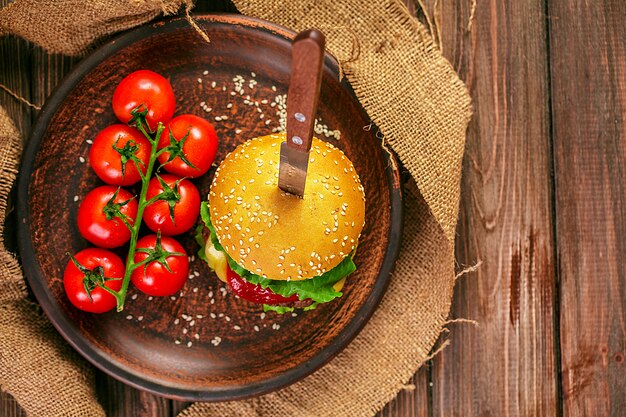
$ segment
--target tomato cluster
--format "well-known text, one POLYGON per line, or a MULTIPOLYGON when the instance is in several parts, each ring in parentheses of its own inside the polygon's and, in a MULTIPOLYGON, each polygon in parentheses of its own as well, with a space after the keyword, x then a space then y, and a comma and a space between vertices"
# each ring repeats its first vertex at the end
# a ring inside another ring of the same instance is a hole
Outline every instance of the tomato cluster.
POLYGON ((117 86, 112 99, 113 111, 122 124, 115 124, 104 129, 96 136, 90 149, 89 163, 96 174, 105 184, 90 191, 78 207, 78 230, 85 239, 98 247, 83 250, 69 259, 64 275, 64 286, 69 299, 77 308, 91 312, 104 312, 120 306, 130 279, 137 288, 147 294, 155 296, 171 296, 182 288, 188 276, 188 259, 184 249, 172 236, 184 233, 191 229, 198 218, 201 200, 198 190, 190 179, 201 176, 209 170, 217 153, 217 135, 211 123, 195 115, 185 114, 174 117, 175 99, 172 87, 166 78, 150 70, 139 70, 125 77, 117 86), (106 249, 117 248, 130 243, 125 267, 118 255, 106 249), (146 227, 155 233, 139 238, 137 234, 142 220, 146 227), (136 186, 141 181, 141 190, 137 195, 136 186))

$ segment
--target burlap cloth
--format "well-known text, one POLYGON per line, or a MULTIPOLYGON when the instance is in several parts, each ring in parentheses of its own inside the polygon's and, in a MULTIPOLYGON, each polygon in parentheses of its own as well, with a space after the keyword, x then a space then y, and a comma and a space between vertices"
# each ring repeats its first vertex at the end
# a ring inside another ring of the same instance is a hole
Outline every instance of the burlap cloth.
MULTIPOLYGON (((453 253, 465 132, 471 113, 470 101, 466 89, 422 25, 411 16, 399 0, 341 0, 257 1, 235 0, 236 7, 244 14, 263 18, 297 30, 315 25, 326 32, 330 50, 337 56, 360 101, 381 132, 384 144, 393 148, 413 177, 406 190, 404 234, 401 251, 390 286, 381 304, 366 327, 348 347, 327 365, 303 380, 280 391, 249 400, 226 403, 197 403, 182 412, 180 416, 372 416, 392 399, 426 359, 441 331, 449 311, 455 277, 453 253)), ((96 416, 105 414, 95 398, 93 370, 59 336, 27 296, 21 271, 14 255, 8 253, 0 240, 0 387, 13 395, 30 416, 96 416)), ((104 35, 143 23, 161 14, 177 10, 186 1, 97 0, 86 6, 82 0, 57 0, 53 1, 17 0, 0 11, 0 34, 15 33, 51 51, 72 54, 82 53, 95 40, 104 35)), ((0 219, 5 219, 7 197, 17 172, 20 153, 20 136, 4 110, 0 107, 0 219)))

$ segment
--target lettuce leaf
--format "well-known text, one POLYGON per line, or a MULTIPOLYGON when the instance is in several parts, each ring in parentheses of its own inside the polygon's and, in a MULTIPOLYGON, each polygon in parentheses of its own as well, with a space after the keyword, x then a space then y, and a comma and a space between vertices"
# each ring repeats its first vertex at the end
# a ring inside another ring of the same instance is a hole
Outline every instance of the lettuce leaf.
POLYGON ((202 232, 204 225, 200 224, 196 229, 195 240, 198 244, 200 248, 199 249, 197 253, 197 256, 204 261, 207 262, 206 254, 205 253, 205 249, 206 243, 203 237, 202 232))
MULTIPOLYGON (((274 280, 262 277, 247 270, 235 262, 227 253, 219 242, 214 228, 211 222, 208 203, 206 201, 201 204, 201 216, 204 223, 211 233, 211 240, 216 249, 226 253, 227 259, 231 269, 247 281, 251 283, 260 285, 264 288, 269 288, 275 293, 287 297, 296 294, 302 299, 310 298, 314 303, 306 309, 314 309, 317 303, 325 303, 342 296, 342 293, 335 290, 332 285, 356 270, 352 254, 343 259, 339 265, 321 275, 306 280, 296 281, 274 280)), ((273 311, 281 310, 276 306, 268 306, 273 311)))

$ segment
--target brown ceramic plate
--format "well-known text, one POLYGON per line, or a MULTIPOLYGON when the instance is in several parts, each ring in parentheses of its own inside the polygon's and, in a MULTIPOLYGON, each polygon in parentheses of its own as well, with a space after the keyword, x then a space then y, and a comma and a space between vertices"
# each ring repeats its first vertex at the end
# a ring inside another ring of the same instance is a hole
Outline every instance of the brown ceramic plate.
MULTIPOLYGON (((256 395, 288 385, 325 364, 352 340, 374 311, 385 290, 398 251, 401 232, 401 198, 398 173, 372 131, 363 128, 371 123, 346 82, 338 82, 338 69, 333 57, 326 57, 318 116, 329 129, 341 131, 340 139, 319 135, 344 150, 354 163, 364 185, 367 198, 366 224, 355 261, 359 269, 349 279, 342 298, 309 312, 282 315, 263 313, 260 306, 249 304, 226 293, 225 288, 204 263, 196 259, 191 263, 192 278, 175 298, 150 298, 131 288, 124 312, 96 315, 79 312, 66 299, 61 280, 68 252, 74 253, 90 245, 77 232, 76 215, 80 201, 99 181, 88 165, 89 140, 108 124, 117 123, 109 104, 116 84, 131 71, 147 68, 169 77, 177 98, 177 114, 192 113, 208 118, 216 127, 220 140, 217 162, 244 139, 271 132, 278 124, 277 107, 270 104, 287 91, 290 67, 290 31, 263 21, 232 15, 209 15, 199 18, 212 40, 206 45, 183 18, 143 26, 108 42, 80 63, 47 101, 35 126, 23 159, 18 193, 19 241, 22 260, 30 285, 42 308, 65 339, 94 365, 132 386, 176 399, 217 401, 256 395), (234 76, 243 75, 245 95, 232 96, 234 76), (259 103, 262 113, 244 102, 248 94, 259 103), (227 120, 216 121, 214 117, 227 115, 227 120), (201 102, 213 110, 205 112, 201 102)), ((190 232, 180 240, 191 254, 199 249, 190 232)), ((213 171, 195 183, 206 196, 213 171)))

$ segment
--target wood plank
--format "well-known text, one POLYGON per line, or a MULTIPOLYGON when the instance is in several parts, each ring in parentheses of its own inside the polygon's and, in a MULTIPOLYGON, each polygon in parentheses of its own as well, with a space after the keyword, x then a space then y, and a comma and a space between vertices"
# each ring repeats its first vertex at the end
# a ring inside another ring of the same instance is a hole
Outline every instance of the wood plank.
POLYGON ((407 389, 400 391, 394 400, 387 404, 377 415, 377 417, 430 417, 431 391, 429 383, 430 377, 430 369, 431 363, 429 362, 422 366, 418 371, 409 381, 407 385, 407 389))
POLYGON ((553 238, 548 56, 544 3, 539 0, 501 2, 494 0, 477 2, 471 33, 467 31, 472 2, 463 0, 447 0, 439 3, 435 14, 440 16, 444 53, 468 85, 473 98, 475 114, 468 131, 464 169, 462 199, 456 251, 459 269, 482 262, 478 271, 460 279, 455 289, 451 318, 466 318, 478 321, 478 327, 467 324, 450 324, 451 345, 433 359, 433 416, 553 416, 559 414, 558 355, 558 341, 555 337, 555 276, 553 238))
POLYGON ((5 417, 27 417, 26 412, 22 409, 14 398, 14 397, 7 393, 0 391, 0 416, 5 417))
POLYGON ((626 249, 626 7, 623 0, 588 2, 569 0, 548 0, 551 60, 550 58, 556 189, 557 241, 560 277, 561 312, 560 316, 562 357, 561 366, 563 384, 564 410, 565 416, 623 416, 626 411, 626 367, 624 360, 626 345, 626 265, 623 259, 626 249))
POLYGON ((170 417, 171 413, 171 405, 169 400, 152 394, 135 389, 106 375, 100 371, 96 372, 96 390, 98 398, 104 409, 107 417, 170 417))
MULTIPOLYGON (((30 63, 30 51, 31 45, 22 39, 14 37, 0 37, 0 56, 3 57, 0 67, 0 83, 18 95, 28 100, 31 100, 31 88, 29 79, 30 63)), ((6 91, 0 88, 0 103, 5 109, 25 138, 27 137, 30 128, 31 112, 30 108, 9 95, 6 91)), ((12 1, 10 0, 0 0, 0 8, 12 1)))

